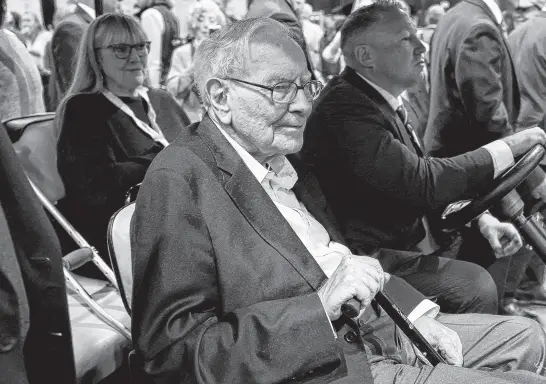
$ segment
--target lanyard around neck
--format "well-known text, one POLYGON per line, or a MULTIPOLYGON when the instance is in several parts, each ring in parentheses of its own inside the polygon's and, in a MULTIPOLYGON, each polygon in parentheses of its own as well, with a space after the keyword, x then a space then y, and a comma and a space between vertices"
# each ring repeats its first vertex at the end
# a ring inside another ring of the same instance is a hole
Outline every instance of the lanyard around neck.
POLYGON ((156 114, 150 102, 146 89, 137 89, 137 92, 144 100, 147 104, 148 110, 147 114, 150 121, 151 126, 136 117, 133 111, 117 96, 108 90, 103 90, 102 92, 105 97, 117 107, 131 118, 140 130, 146 134, 156 142, 166 147, 170 144, 169 143, 162 132, 156 121, 156 114))

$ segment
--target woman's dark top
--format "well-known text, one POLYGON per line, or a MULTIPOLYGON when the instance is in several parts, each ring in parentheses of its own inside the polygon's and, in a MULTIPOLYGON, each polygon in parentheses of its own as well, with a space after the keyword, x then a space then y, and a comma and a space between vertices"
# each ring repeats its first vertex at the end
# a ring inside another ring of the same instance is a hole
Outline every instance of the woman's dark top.
MULTIPOLYGON (((150 163, 163 147, 139 129, 130 117, 120 110, 100 93, 94 94, 76 94, 67 101, 64 118, 60 123, 61 128, 58 146, 58 168, 66 189, 66 197, 58 204, 61 211, 90 244, 96 247, 102 257, 108 261, 106 242, 107 227, 110 217, 123 205, 125 194, 130 187, 141 182, 150 163)), ((157 122, 167 140, 171 142, 180 134, 185 134, 189 119, 181 108, 171 96, 164 91, 151 89, 148 93, 152 105, 157 115, 157 122)), ((122 98, 133 111, 138 118, 148 124, 147 105, 140 97, 135 99, 129 98, 122 98)))

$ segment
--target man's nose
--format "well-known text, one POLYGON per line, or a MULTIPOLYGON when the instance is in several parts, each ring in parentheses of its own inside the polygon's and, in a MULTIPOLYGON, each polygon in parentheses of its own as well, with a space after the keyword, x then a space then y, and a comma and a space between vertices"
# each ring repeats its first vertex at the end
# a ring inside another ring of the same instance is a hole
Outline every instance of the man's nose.
POLYGON ((422 41, 416 35, 415 40, 415 50, 416 54, 422 54, 426 52, 426 47, 422 41))
POLYGON ((303 114, 307 116, 310 112, 312 107, 312 102, 305 93, 305 89, 297 89, 296 95, 294 99, 290 104, 289 109, 291 112, 295 112, 303 114))

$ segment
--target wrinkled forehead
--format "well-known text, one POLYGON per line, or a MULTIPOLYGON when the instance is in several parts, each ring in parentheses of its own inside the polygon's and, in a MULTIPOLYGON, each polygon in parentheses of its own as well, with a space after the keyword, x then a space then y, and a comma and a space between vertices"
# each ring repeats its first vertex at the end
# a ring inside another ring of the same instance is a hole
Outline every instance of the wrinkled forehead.
POLYGON ((267 62, 269 66, 273 67, 284 61, 292 61, 294 66, 301 66, 302 62, 306 66, 305 56, 301 48, 287 33, 284 29, 278 29, 266 26, 257 30, 250 41, 249 48, 249 63, 260 63, 267 62))
POLYGON ((267 83, 275 83, 276 81, 293 80, 299 78, 304 77, 308 71, 305 57, 303 51, 297 43, 290 39, 277 38, 276 41, 259 40, 250 42, 248 66, 249 74, 254 78, 267 83))
POLYGON ((148 39, 143 30, 136 25, 131 23, 121 22, 116 23, 104 23, 97 28, 95 39, 95 46, 105 46, 122 43, 127 44, 134 44, 149 40, 148 39))

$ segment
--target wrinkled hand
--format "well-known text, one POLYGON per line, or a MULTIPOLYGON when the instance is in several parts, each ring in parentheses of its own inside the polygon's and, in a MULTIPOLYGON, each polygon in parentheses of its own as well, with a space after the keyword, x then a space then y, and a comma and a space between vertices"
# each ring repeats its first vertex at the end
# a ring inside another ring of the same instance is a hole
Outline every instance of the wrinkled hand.
MULTIPOLYGON (((413 323, 417 329, 431 345, 435 349, 442 355, 448 364, 456 366, 463 366, 463 358, 462 345, 459 337, 457 333, 434 319, 426 316, 422 316, 413 323)), ((416 353, 419 355, 421 354, 416 349, 416 353)))
POLYGON ((534 128, 525 129, 506 137, 500 139, 505 142, 510 148, 514 157, 517 157, 523 155, 527 152, 533 147, 538 144, 546 145, 546 133, 539 127, 532 127, 534 128))
MULTIPOLYGON (((531 194, 533 198, 541 200, 541 201, 546 203, 546 177, 539 185, 532 190, 531 194)), ((546 155, 545 158, 546 160, 546 155)))
POLYGON ((515 227, 509 223, 502 223, 495 217, 488 213, 484 213, 478 220, 478 225, 481 233, 489 243, 496 257, 499 258, 510 256, 517 252, 522 247, 523 243, 521 236, 515 227))
POLYGON ((339 265, 323 286, 319 289, 318 294, 331 321, 338 319, 341 315, 341 305, 353 298, 360 302, 360 316, 375 296, 378 291, 382 290, 384 285, 391 276, 384 272, 378 260, 367 256, 357 256, 352 255, 344 257, 339 265))

